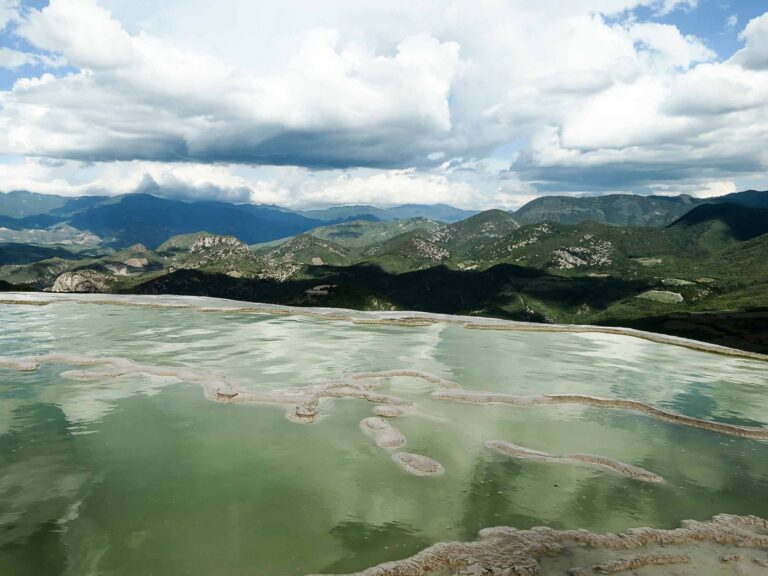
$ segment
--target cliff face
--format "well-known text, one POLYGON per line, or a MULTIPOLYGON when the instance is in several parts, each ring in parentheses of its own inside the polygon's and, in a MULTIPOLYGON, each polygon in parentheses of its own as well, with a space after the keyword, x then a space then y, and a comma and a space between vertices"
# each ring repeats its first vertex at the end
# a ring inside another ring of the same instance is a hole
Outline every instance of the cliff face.
POLYGON ((229 252, 241 254, 249 252, 248 246, 243 242, 232 236, 206 235, 201 236, 193 242, 190 252, 200 252, 207 249, 216 248, 223 252, 229 253, 229 252))
POLYGON ((109 293, 111 289, 112 279, 109 275, 99 272, 91 270, 78 270, 74 271, 67 271, 58 276, 51 288, 52 292, 104 293, 109 293))

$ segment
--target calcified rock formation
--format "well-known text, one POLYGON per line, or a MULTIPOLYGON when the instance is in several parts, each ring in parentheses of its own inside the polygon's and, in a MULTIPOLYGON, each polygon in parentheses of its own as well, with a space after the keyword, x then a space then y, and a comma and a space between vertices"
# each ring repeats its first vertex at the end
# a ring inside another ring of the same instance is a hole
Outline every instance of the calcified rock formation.
MULTIPOLYGON (((525 407, 556 404, 573 404, 634 410, 668 421, 737 436, 762 439, 768 438, 768 430, 710 422, 676 414, 634 400, 610 399, 579 395, 547 395, 527 396, 462 390, 458 383, 424 371, 407 369, 352 373, 341 378, 307 386, 264 390, 250 389, 229 380, 225 375, 204 370, 142 364, 128 359, 74 354, 48 354, 39 356, 15 358, 0 357, 0 368, 11 368, 22 371, 35 371, 43 363, 57 363, 92 367, 88 370, 71 370, 62 372, 62 376, 80 380, 101 380, 133 374, 167 377, 201 385, 207 398, 220 403, 248 403, 280 406, 285 409, 286 418, 296 423, 314 423, 321 415, 321 402, 334 398, 350 398, 362 400, 375 404, 373 411, 376 416, 363 419, 359 427, 374 439, 378 447, 390 451, 402 448, 407 440, 386 418, 396 418, 408 413, 420 414, 409 400, 375 391, 393 377, 417 378, 435 386, 432 398, 478 404, 497 403, 525 407)), ((525 448, 505 441, 489 440, 485 446, 509 456, 574 464, 585 464, 602 467, 631 478, 648 482, 661 482, 662 478, 648 471, 605 457, 586 454, 568 454, 559 456, 525 448)), ((428 476, 443 473, 443 466, 425 455, 400 452, 392 456, 396 463, 409 473, 420 476, 428 476)))
MULTIPOLYGON (((458 383, 424 371, 408 369, 353 373, 341 378, 303 387, 265 390, 248 389, 228 380, 225 376, 203 370, 142 364, 127 359, 73 354, 50 354, 38 356, 14 358, 0 356, 0 366, 25 371, 35 371, 40 364, 55 362, 78 365, 107 366, 107 371, 69 371, 64 373, 67 377, 79 379, 101 379, 133 374, 143 374, 175 377, 183 381, 202 384, 207 398, 219 402, 275 405, 285 407, 287 417, 294 422, 312 423, 320 416, 319 405, 322 400, 332 398, 354 398, 384 406, 401 408, 403 412, 414 407, 411 402, 396 396, 374 391, 392 377, 408 377, 421 379, 438 387, 431 395, 435 399, 476 404, 504 404, 520 407, 566 404, 576 404, 595 407, 630 410, 643 413, 661 420, 739 437, 768 441, 768 429, 727 424, 681 415, 635 400, 571 394, 535 395, 518 395, 494 392, 472 391, 461 389, 458 383)), ((377 415, 391 417, 402 414, 379 406, 377 415)))
POLYGON ((388 449, 394 449, 399 448, 405 445, 406 441, 405 437, 391 424, 385 419, 378 417, 370 417, 364 419, 359 423, 362 431, 373 438, 378 447, 388 449))
POLYGON ((652 342, 673 345, 695 350, 735 357, 746 358, 764 361, 768 361, 768 355, 755 352, 737 349, 679 337, 628 328, 603 326, 568 324, 545 324, 498 320, 491 322, 472 319, 471 321, 462 323, 463 328, 478 330, 500 330, 524 332, 583 333, 608 334, 612 335, 629 336, 652 342))
POLYGON ((628 570, 632 570, 648 566, 659 566, 675 564, 686 564, 691 561, 690 556, 683 554, 666 554, 654 553, 613 560, 592 566, 592 571, 602 574, 613 574, 628 570))
POLYGON ((0 302, 10 304, 44 305, 60 301, 78 303, 131 306, 149 308, 192 309, 203 312, 220 313, 248 313, 278 315, 299 315, 323 320, 346 321, 361 324, 386 324, 418 327, 438 323, 456 324, 468 329, 532 332, 599 333, 628 336, 661 343, 730 356, 768 361, 768 355, 731 348, 688 339, 627 328, 583 325, 561 325, 511 321, 499 319, 416 312, 365 312, 343 309, 297 307, 247 302, 235 302, 212 298, 175 297, 173 302, 156 300, 151 302, 143 301, 141 297, 92 294, 85 295, 8 293, 0 302), (200 300, 214 303, 211 305, 201 305, 200 300))
POLYGON ((726 554, 721 556, 720 558, 721 562, 737 562, 742 560, 742 555, 736 553, 732 553, 730 554, 726 554))
MULTIPOLYGON (((677 414, 634 400, 602 398, 582 395, 538 395, 528 396, 462 390, 456 382, 422 371, 408 369, 353 373, 341 378, 307 386, 264 390, 250 389, 229 380, 225 375, 204 370, 142 364, 128 359, 74 354, 48 354, 39 356, 14 358, 0 357, 0 368, 11 368, 22 371, 34 371, 43 363, 60 363, 81 366, 91 366, 91 370, 71 370, 63 372, 61 376, 82 380, 100 380, 135 374, 169 377, 201 385, 207 398, 217 402, 273 405, 285 408, 286 418, 296 423, 314 423, 321 415, 321 402, 334 398, 353 398, 373 403, 376 416, 364 419, 360 424, 361 429, 372 437, 379 447, 389 450, 401 448, 405 443, 405 437, 384 418, 396 418, 408 413, 416 413, 413 403, 397 396, 382 393, 375 390, 394 377, 418 378, 435 386, 432 397, 437 399, 478 404, 498 403, 522 407, 559 404, 575 404, 637 411, 667 421, 735 436, 757 439, 768 439, 768 429, 744 427, 702 420, 677 414)), ((582 454, 554 455, 524 448, 505 441, 489 440, 486 446, 509 456, 574 464, 587 464, 602 467, 631 478, 648 482, 661 482, 660 477, 648 471, 601 456, 582 454)), ((430 475, 442 472, 442 466, 428 457, 416 454, 400 453, 393 457, 402 468, 413 474, 430 475)))
POLYGON ((413 453, 399 452, 392 455, 392 459, 402 467, 408 473, 418 476, 433 476, 442 474, 444 470, 443 466, 435 460, 426 456, 413 453))
POLYGON ((380 406, 376 406, 372 409, 373 413, 377 416, 388 418, 394 418, 399 417, 404 415, 407 411, 405 407, 382 405, 380 406))
POLYGON ((106 368, 97 370, 70 370, 62 372, 63 377, 80 380, 101 380, 133 374, 167 377, 201 385, 208 400, 224 403, 246 403, 283 406, 286 410, 286 417, 292 421, 302 423, 314 423, 320 415, 320 402, 325 399, 348 398, 363 400, 377 405, 373 411, 378 415, 392 418, 403 415, 412 408, 412 403, 397 396, 375 392, 389 379, 395 377, 407 377, 420 379, 441 388, 451 389, 458 387, 456 383, 426 372, 417 370, 394 370, 353 373, 341 378, 307 386, 265 390, 249 389, 230 380, 222 374, 199 369, 143 364, 128 359, 65 353, 55 353, 28 357, 0 357, 0 368, 9 368, 21 371, 35 371, 44 363, 58 363, 82 366, 100 366, 106 368))
MULTIPOLYGON (((373 438, 376 445, 384 450, 391 451, 405 446, 406 439, 397 428, 385 419, 380 417, 367 417, 360 422, 360 428, 367 435, 373 438)), ((444 470, 440 463, 424 455, 404 452, 392 453, 392 458, 404 471, 416 476, 432 476, 442 474, 444 470)))
MULTIPOLYGON (((448 570, 457 576, 487 576, 538 575, 540 571, 539 559, 566 553, 570 550, 584 547, 596 550, 643 550, 642 554, 616 560, 608 560, 593 567, 595 571, 611 574, 621 570, 693 561, 686 553, 671 554, 663 552, 663 547, 675 546, 681 548, 701 541, 743 550, 750 550, 761 555, 768 546, 768 535, 761 533, 768 529, 768 521, 754 516, 718 515, 708 522, 684 521, 681 528, 666 530, 647 528, 631 529, 621 533, 594 534, 584 530, 559 531, 544 527, 523 530, 507 527, 488 528, 480 531, 478 541, 466 543, 442 543, 434 545, 407 559, 386 563, 358 572, 353 576, 424 576, 440 570, 448 570)), ((718 556, 704 559, 702 568, 718 562, 718 556)), ((572 573, 581 573, 577 568, 572 573)), ((756 557, 753 561, 764 559, 756 557)))
POLYGON ((727 424, 690 417, 667 411, 639 401, 615 398, 604 398, 585 395, 571 394, 539 395, 516 395, 501 393, 459 390, 444 390, 432 392, 432 397, 441 400, 447 400, 477 404, 504 404, 520 407, 563 404, 576 404, 595 407, 631 410, 649 415, 661 420, 712 431, 733 436, 763 440, 768 439, 768 429, 727 424))
POLYGON ((370 325, 383 325, 420 327, 429 326, 435 323, 437 321, 426 318, 403 317, 390 319, 385 318, 359 319, 352 319, 353 324, 370 325))
POLYGON ((402 414, 411 407, 411 402, 396 396, 380 393, 374 390, 382 385, 382 379, 398 376, 405 376, 423 379, 433 384, 447 386, 452 384, 434 375, 412 370, 396 370, 351 374, 344 378, 332 380, 309 386, 267 390, 249 389, 228 379, 225 375, 200 369, 142 364, 128 359, 65 353, 56 353, 29 357, 0 357, 0 368, 9 368, 22 371, 36 371, 41 364, 58 363, 80 366, 102 367, 100 369, 62 371, 62 376, 79 380, 101 380, 134 374, 176 378, 180 380, 201 385, 207 398, 213 401, 224 403, 245 403, 284 406, 288 420, 301 423, 314 423, 320 415, 320 404, 324 399, 341 398, 359 399, 376 404, 379 411, 391 408, 387 415, 391 417, 402 414))
POLYGON ((21 371, 36 371, 41 364, 58 363, 80 366, 99 366, 106 369, 92 370, 71 370, 61 373, 64 377, 81 380, 101 380, 133 374, 169 377, 201 385, 210 400, 225 403, 249 403, 284 406, 287 410, 287 418, 297 422, 314 422, 319 414, 320 400, 334 398, 354 398, 377 404, 377 411, 391 417, 402 415, 412 403, 396 396, 376 392, 386 379, 399 376, 418 378, 441 387, 451 388, 459 385, 429 373, 416 370, 391 370, 379 372, 352 373, 342 378, 308 386, 266 390, 249 389, 229 380, 225 375, 200 369, 143 364, 122 358, 66 353, 54 353, 28 357, 0 357, 0 368, 9 368, 21 371))
POLYGON ((377 378, 408 377, 421 379, 427 382, 434 384, 440 388, 451 389, 459 389, 460 385, 453 381, 448 380, 424 371, 418 370, 399 369, 397 370, 390 370, 374 372, 363 372, 351 374, 348 378, 354 380, 359 380, 377 378))
POLYGON ((649 471, 602 456, 586 454, 576 454, 554 455, 544 452, 530 449, 502 440, 490 440, 485 443, 486 447, 505 455, 516 458, 526 459, 567 464, 585 464, 600 467, 630 478, 642 481, 657 483, 663 482, 663 478, 649 471))
POLYGON ((77 293, 94 292, 108 293, 114 280, 111 276, 94 270, 86 269, 81 270, 67 271, 57 277, 51 289, 52 292, 73 292, 77 293))

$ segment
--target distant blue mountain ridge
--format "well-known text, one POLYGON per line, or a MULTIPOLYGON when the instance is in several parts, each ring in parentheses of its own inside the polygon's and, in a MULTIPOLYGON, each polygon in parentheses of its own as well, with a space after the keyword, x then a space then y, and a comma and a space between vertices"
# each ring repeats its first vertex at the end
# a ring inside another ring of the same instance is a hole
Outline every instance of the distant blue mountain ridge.
MULTIPOLYGON (((140 243, 153 249, 172 236, 199 231, 235 236, 248 244, 262 243, 299 234, 321 226, 357 220, 391 221, 415 218, 424 218, 452 224, 479 213, 443 204, 429 205, 413 204, 384 208, 364 205, 297 211, 270 205, 237 204, 215 201, 183 201, 139 193, 116 196, 89 196, 73 198, 22 191, 0 193, 0 227, 12 230, 46 229, 63 223, 98 236, 107 244, 118 248, 140 243)), ((572 224, 589 220, 622 226, 666 226, 679 219, 696 206, 714 203, 732 203, 752 207, 768 208, 768 193, 751 190, 714 198, 701 199, 686 195, 672 196, 645 196, 622 194, 589 197, 545 196, 535 199, 511 214, 521 224, 549 221, 572 224)))

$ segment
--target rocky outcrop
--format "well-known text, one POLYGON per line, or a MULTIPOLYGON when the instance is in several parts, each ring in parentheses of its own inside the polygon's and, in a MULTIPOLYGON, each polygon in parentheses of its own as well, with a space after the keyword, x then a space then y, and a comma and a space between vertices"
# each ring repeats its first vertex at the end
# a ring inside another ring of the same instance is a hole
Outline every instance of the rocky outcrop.
POLYGON ((261 280, 270 280, 278 282, 285 282, 295 275, 299 271, 303 268, 301 264, 287 263, 282 262, 280 263, 269 262, 258 272, 257 277, 261 280))
POLYGON ((551 264, 555 267, 561 269, 571 269, 581 267, 603 266, 612 264, 613 246, 611 242, 594 238, 592 235, 587 234, 579 240, 579 244, 575 246, 563 247, 553 252, 551 256, 551 264))
POLYGON ((148 262, 147 258, 132 257, 127 259, 123 262, 126 266, 137 268, 142 268, 147 266, 148 262))
POLYGON ((552 253, 552 262, 557 268, 564 269, 570 269, 583 266, 587 266, 588 262, 575 254, 576 250, 572 249, 573 250, 557 250, 552 253))
POLYGON ((85 269, 69 271, 63 273, 57 277, 51 289, 52 292, 98 293, 110 293, 113 280, 109 275, 97 271, 85 269))
POLYGON ((171 272, 178 269, 199 269, 214 265, 229 267, 229 272, 238 272, 243 273, 243 268, 255 263, 255 258, 247 244, 232 236, 225 236, 213 235, 205 233, 197 236, 186 251, 176 245, 171 245, 170 249, 181 252, 169 268, 171 272))
POLYGON ((190 252, 200 252, 215 249, 220 253, 246 255, 251 253, 247 244, 232 236, 205 235, 201 235, 198 239, 194 241, 190 248, 190 252))

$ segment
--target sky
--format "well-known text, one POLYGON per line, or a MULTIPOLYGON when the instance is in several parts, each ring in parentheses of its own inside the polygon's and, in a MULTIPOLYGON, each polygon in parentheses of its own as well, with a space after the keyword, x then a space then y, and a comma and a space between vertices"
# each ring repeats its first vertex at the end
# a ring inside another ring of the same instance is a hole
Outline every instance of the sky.
POLYGON ((768 0, 743 0, 305 0, 0 0, 0 188, 75 196, 143 192, 184 199, 214 199, 305 208, 344 204, 446 203, 465 208, 516 208, 535 197, 548 194, 591 195, 613 193, 718 195, 768 185, 768 0))

